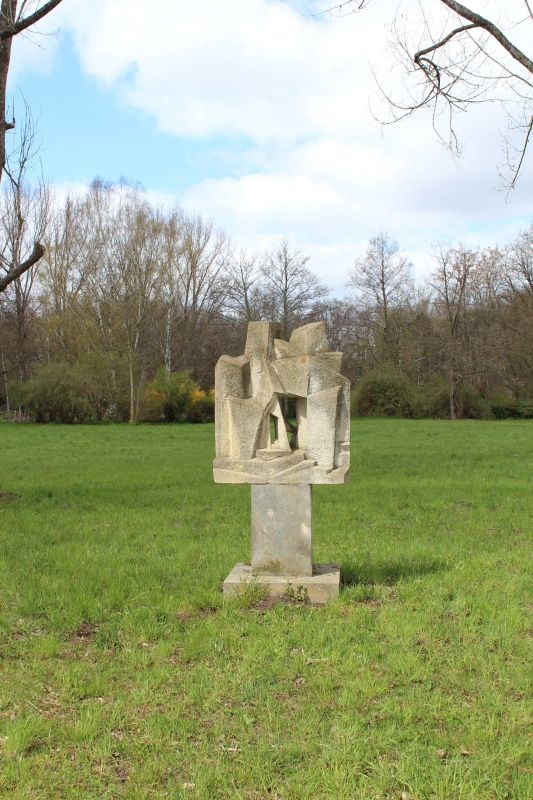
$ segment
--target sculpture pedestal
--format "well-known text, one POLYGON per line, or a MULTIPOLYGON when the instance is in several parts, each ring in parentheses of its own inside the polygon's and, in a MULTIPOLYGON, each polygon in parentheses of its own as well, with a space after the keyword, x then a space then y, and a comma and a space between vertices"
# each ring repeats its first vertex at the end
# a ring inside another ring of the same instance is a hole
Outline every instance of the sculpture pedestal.
POLYGON ((263 484, 251 486, 251 517, 252 539, 251 567, 254 574, 284 576, 312 576, 312 509, 311 488, 310 484, 289 485, 263 484))
POLYGON ((237 564, 223 584, 224 596, 235 596, 252 584, 264 586, 271 595, 286 596, 315 603, 324 603, 339 596, 340 568, 336 565, 312 565, 312 509, 311 486, 307 484, 260 484, 251 486, 252 553, 251 565, 237 564))
POLYGON ((254 574, 250 564, 237 564, 230 573, 223 584, 223 593, 226 598, 235 597, 243 593, 251 585, 257 585, 265 588, 271 596, 283 596, 304 602, 322 604, 338 598, 340 589, 340 567, 336 564, 313 565, 313 574, 309 576, 290 576, 254 574))

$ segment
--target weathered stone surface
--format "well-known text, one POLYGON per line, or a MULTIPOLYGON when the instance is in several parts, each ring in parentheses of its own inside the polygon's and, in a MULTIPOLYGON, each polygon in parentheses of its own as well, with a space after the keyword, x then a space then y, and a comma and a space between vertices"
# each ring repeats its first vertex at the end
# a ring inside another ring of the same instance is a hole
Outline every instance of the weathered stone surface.
POLYGON ((335 423, 338 411, 338 400, 340 389, 339 385, 318 392, 308 397, 307 408, 307 435, 306 452, 309 458, 324 466, 326 470, 333 470, 335 465, 335 448, 336 444, 335 429, 335 423))
POLYGON ((340 374, 342 354, 329 351, 324 323, 311 323, 293 331, 289 342, 275 338, 276 326, 267 322, 250 322, 244 355, 236 358, 221 356, 216 368, 215 386, 216 457, 212 468, 215 482, 245 482, 257 484, 343 483, 347 478, 349 469, 350 411, 349 381, 340 374))
POLYGON ((322 322, 310 323, 294 330, 291 335, 290 340, 290 345, 292 350, 301 355, 328 352, 329 346, 323 321, 322 322))
POLYGON ((248 322, 247 337, 245 347, 245 355, 248 356, 255 354, 260 355, 270 360, 273 356, 274 346, 274 338, 277 334, 279 326, 272 322, 248 322))
POLYGON ((273 366, 284 394, 288 396, 305 398, 308 394, 309 380, 309 356, 293 356, 276 360, 273 364, 273 366))
POLYGON ((323 604, 338 598, 340 589, 340 567, 336 564, 327 564, 313 565, 313 571, 311 576, 282 576, 254 574, 251 565, 239 563, 233 569, 223 583, 223 593, 225 598, 235 597, 243 593, 250 586, 257 585, 262 587, 272 596, 280 597, 284 596, 291 599, 305 601, 316 604, 323 604))
POLYGON ((259 574, 307 576, 312 575, 312 527, 311 488, 310 484, 296 485, 264 485, 252 485, 251 495, 252 551, 251 563, 253 572, 259 574))

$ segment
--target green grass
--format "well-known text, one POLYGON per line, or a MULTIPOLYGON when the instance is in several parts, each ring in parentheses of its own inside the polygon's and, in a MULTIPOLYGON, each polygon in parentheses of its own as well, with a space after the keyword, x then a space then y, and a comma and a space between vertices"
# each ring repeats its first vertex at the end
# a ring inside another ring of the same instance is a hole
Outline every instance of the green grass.
POLYGON ((531 533, 533 513, 533 424, 526 422, 466 422, 358 420, 353 424, 352 479, 348 486, 314 487, 315 560, 341 562, 344 579, 340 600, 325 607, 283 604, 267 607, 252 596, 224 606, 219 585, 235 563, 249 556, 249 486, 213 485, 211 471, 213 426, 0 426, 0 489, 19 498, 0 497, 0 797, 18 799, 186 798, 252 800, 384 800, 390 798, 453 800, 533 797, 533 775, 527 749, 531 639, 531 533))

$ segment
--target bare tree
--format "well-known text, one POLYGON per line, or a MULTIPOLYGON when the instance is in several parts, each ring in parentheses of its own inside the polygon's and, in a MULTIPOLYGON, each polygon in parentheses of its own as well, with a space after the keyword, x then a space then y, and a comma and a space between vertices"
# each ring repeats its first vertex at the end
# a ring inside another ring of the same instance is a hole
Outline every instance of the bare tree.
POLYGON ((380 360, 389 361, 398 366, 401 330, 396 310, 406 304, 412 291, 411 265, 407 258, 401 255, 398 244, 385 233, 381 233, 370 239, 365 255, 357 260, 350 274, 350 285, 361 293, 363 301, 374 313, 375 342, 380 360))
POLYGON ((520 234, 508 249, 508 258, 510 270, 508 276, 508 282, 513 291, 529 296, 530 300, 533 299, 533 224, 528 230, 520 234))
MULTIPOLYGON (((6 163, 6 132, 15 128, 15 119, 7 120, 6 108, 7 96, 7 87, 12 45, 13 38, 37 23, 58 6, 61 0, 49 0, 43 3, 33 2, 29 0, 1 0, 0 5, 0 182, 6 163)), ((44 246, 36 239, 32 251, 26 259, 10 266, 6 273, 0 279, 0 293, 38 262, 44 254, 44 246)))
POLYGON ((93 290, 100 294, 106 317, 105 323, 113 338, 114 347, 124 354, 127 365, 129 384, 129 422, 137 422, 142 389, 146 376, 146 365, 144 344, 149 332, 154 303, 160 282, 163 221, 159 213, 150 208, 135 190, 120 188, 117 194, 116 205, 111 211, 108 222, 104 270, 93 286, 93 290))
POLYGON ((230 262, 228 273, 229 280, 226 292, 227 294, 228 307, 237 319, 246 323, 258 319, 261 315, 261 304, 260 275, 258 258, 242 249, 238 254, 234 255, 230 262))
POLYGON ((530 392, 533 390, 533 224, 529 229, 520 234, 507 250, 506 254, 505 291, 502 298, 505 309, 505 313, 502 318, 504 331, 510 345, 507 350, 514 381, 514 390, 517 395, 525 389, 530 392))
POLYGON ((458 248, 442 249, 437 250, 435 255, 436 267, 431 284, 436 296, 435 302, 437 311, 443 319, 443 330, 444 354, 448 376, 450 420, 461 416, 460 390, 465 377, 463 352, 461 347, 462 339, 465 333, 465 321, 472 276, 477 264, 478 254, 459 246, 458 248))
MULTIPOLYGON (((533 2, 529 0, 514 0, 513 4, 493 2, 497 23, 475 11, 472 6, 453 0, 435 0, 431 3, 406 0, 405 7, 414 9, 411 17, 400 6, 391 23, 393 51, 403 71, 405 94, 401 99, 378 81, 378 85, 392 113, 392 118, 383 122, 397 121, 425 107, 432 109, 433 124, 438 133, 440 112, 445 111, 447 122, 446 142, 454 151, 460 148, 454 125, 455 114, 481 102, 500 103, 508 114, 511 135, 507 145, 507 162, 504 177, 509 187, 513 189, 521 170, 533 132, 533 52, 526 52, 520 42, 533 42, 533 2), (517 147, 513 141, 517 131, 522 134, 517 147), (443 13, 432 14, 431 5, 443 13)), ((325 10, 337 14, 365 11, 374 0, 345 0, 325 10)))
POLYGON ((164 258, 161 291, 165 314, 164 337, 164 361, 167 371, 174 369, 188 369, 192 367, 196 352, 201 345, 203 333, 226 303, 227 269, 230 251, 228 237, 198 216, 187 216, 180 212, 174 212, 166 219, 163 229, 164 244, 163 248, 164 258))
POLYGON ((95 237, 87 199, 68 196, 62 207, 55 210, 51 217, 46 238, 46 253, 39 271, 41 291, 41 301, 45 310, 46 329, 49 351, 56 353, 66 352, 72 345, 71 338, 75 330, 78 339, 85 338, 81 332, 86 325, 84 316, 83 299, 99 248, 95 237))
POLYGON ((331 299, 319 302, 314 307, 316 318, 324 321, 331 350, 343 353, 343 373, 353 381, 357 380, 368 366, 371 357, 369 353, 370 349, 369 320, 370 314, 352 301, 348 299, 331 299))
POLYGON ((328 289, 319 280, 316 275, 307 268, 308 257, 303 256, 299 250, 291 251, 288 241, 283 241, 278 248, 267 254, 260 268, 260 273, 263 279, 262 303, 263 313, 267 318, 280 323, 280 338, 287 338, 293 328, 314 318, 313 304, 328 294, 328 289))
POLYGON ((20 275, 12 280, 0 296, 0 307, 13 331, 12 342, 9 355, 12 366, 18 373, 20 380, 24 380, 27 372, 27 345, 34 313, 31 297, 35 276, 33 269, 21 270, 21 265, 27 261, 36 241, 42 240, 46 229, 49 213, 49 191, 42 183, 30 188, 27 182, 27 172, 35 156, 35 126, 28 112, 16 141, 16 147, 5 168, 8 179, 0 196, 0 275, 6 276, 14 272, 20 275))

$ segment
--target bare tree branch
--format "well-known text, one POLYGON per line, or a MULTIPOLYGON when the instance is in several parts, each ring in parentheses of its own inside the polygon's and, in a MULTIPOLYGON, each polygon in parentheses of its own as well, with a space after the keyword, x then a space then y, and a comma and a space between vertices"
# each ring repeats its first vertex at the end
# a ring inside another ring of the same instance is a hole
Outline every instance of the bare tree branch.
POLYGON ((526 153, 530 140, 533 129, 533 116, 532 116, 529 124, 520 155, 517 166, 513 171, 514 172, 513 177, 510 183, 510 189, 515 188, 516 183, 522 167, 526 153))
MULTIPOLYGON (((497 103, 503 107, 508 119, 513 141, 506 146, 517 155, 514 164, 508 155, 504 181, 508 189, 514 188, 524 165, 526 153, 533 139, 531 124, 533 104, 533 59, 515 44, 501 26, 456 0, 435 0, 435 5, 445 6, 449 14, 457 14, 465 23, 448 30, 451 19, 432 19, 426 11, 428 4, 419 1, 417 12, 421 35, 414 47, 411 39, 413 32, 406 16, 396 13, 392 21, 393 53, 404 71, 403 97, 393 96, 373 71, 377 86, 388 107, 389 119, 383 120, 381 114, 373 114, 381 124, 390 124, 410 115, 424 107, 429 107, 432 112, 432 125, 440 139, 457 155, 461 150, 454 124, 456 111, 465 111, 470 105, 482 103, 497 103), (446 111, 446 132, 442 131, 442 111, 446 111), (519 144, 516 137, 520 132, 522 140, 519 144)), ((531 23, 533 19, 531 0, 524 0, 528 13, 508 27, 513 30, 531 23)), ((342 2, 339 6, 331 6, 329 10, 358 12, 369 3, 342 2)))
POLYGON ((495 40, 499 42, 510 55, 529 71, 533 73, 533 61, 526 56, 521 50, 512 43, 496 25, 489 20, 473 11, 455 0, 439 0, 459 15, 468 20, 476 26, 482 28, 488 32, 495 40))
POLYGON ((9 270, 0 280, 0 293, 4 291, 15 280, 20 277, 32 267, 45 255, 46 249, 40 242, 35 242, 34 249, 30 257, 16 267, 17 268, 9 270))
MULTIPOLYGON (((13 21, 7 20, 8 25, 0 30, 0 43, 20 33, 41 20, 63 1, 61 0, 50 0, 45 3, 32 14, 24 18, 19 18, 13 21)), ((24 3, 21 9, 23 12, 24 3)))
POLYGON ((429 53, 434 51, 442 47, 456 35, 469 29, 479 27, 477 24, 472 23, 467 25, 461 26, 451 31, 444 39, 421 50, 417 51, 413 57, 413 60, 418 64, 421 58, 429 53))

